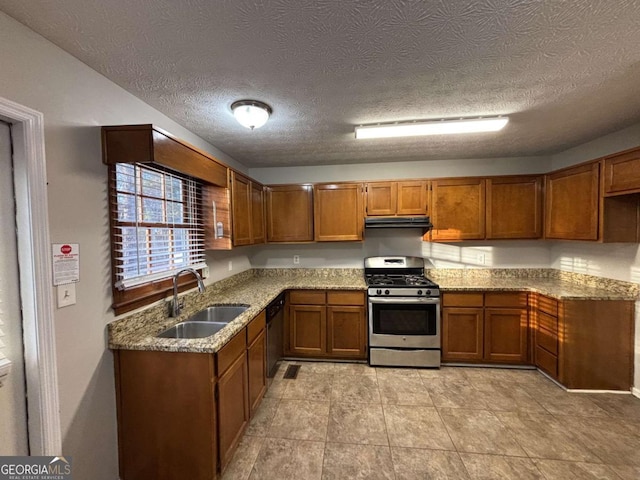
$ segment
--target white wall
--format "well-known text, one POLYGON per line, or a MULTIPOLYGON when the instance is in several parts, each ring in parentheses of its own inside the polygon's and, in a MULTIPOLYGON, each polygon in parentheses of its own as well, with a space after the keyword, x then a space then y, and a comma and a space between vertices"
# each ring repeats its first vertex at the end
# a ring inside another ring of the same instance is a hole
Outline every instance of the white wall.
MULTIPOLYGON (((0 12, 0 96, 44 113, 51 241, 56 243, 71 242, 80 244, 81 258, 80 282, 77 286, 77 305, 55 310, 56 341, 63 441, 63 454, 73 456, 75 477, 96 480, 118 478, 115 403, 112 354, 106 349, 106 324, 112 320, 107 200, 107 169, 101 162, 100 125, 152 123, 199 147, 242 171, 246 169, 204 141, 19 23, 0 12)), ((249 263, 245 253, 239 252, 220 254, 238 266, 232 273, 215 261, 218 257, 216 253, 210 253, 207 258, 211 262, 212 278, 219 279, 247 268, 249 263)))
POLYGON ((316 182, 329 182, 363 180, 432 178, 454 176, 471 176, 545 173, 550 170, 551 163, 549 157, 515 157, 513 158, 438 160, 411 162, 391 162, 387 163, 310 166, 258 168, 249 169, 249 175, 265 184, 278 184, 316 182))

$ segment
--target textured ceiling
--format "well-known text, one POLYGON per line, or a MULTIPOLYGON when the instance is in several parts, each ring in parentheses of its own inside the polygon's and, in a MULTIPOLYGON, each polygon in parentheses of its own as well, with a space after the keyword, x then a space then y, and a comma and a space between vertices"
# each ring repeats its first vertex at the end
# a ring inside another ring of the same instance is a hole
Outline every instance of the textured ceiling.
POLYGON ((640 121, 640 2, 636 0, 424 0, 99 0, 0 0, 1 9, 247 166, 311 165, 446 158, 470 158, 549 154, 640 121), (406 120, 506 114, 512 121, 500 133, 355 141, 353 131, 356 124, 406 120), (228 107, 235 101, 248 98, 260 100, 273 106, 273 116, 264 128, 251 132, 236 123, 228 107))

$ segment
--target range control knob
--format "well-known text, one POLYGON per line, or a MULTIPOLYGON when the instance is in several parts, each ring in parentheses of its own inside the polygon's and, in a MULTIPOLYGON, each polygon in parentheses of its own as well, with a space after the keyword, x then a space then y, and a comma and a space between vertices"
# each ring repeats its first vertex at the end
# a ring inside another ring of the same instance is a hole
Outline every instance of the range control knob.
POLYGON ((376 294, 380 295, 382 292, 382 290, 378 289, 376 292, 376 294))
POLYGON ((389 290, 385 290, 385 295, 389 295, 390 293, 390 291, 389 290))
POLYGON ((422 290, 418 290, 417 293, 417 295, 422 295, 423 293, 423 291, 422 290))
POLYGON ((430 294, 431 296, 431 290, 426 290, 425 295, 429 296, 430 294))

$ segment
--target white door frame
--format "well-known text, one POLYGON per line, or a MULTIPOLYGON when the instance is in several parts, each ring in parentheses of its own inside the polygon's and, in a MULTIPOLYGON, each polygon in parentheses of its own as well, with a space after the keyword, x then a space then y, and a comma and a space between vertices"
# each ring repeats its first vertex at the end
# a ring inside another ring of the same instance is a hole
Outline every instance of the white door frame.
POLYGON ((62 451, 55 342, 52 277, 51 266, 51 248, 49 232, 43 115, 36 111, 0 97, 0 117, 12 124, 12 138, 18 245, 18 253, 25 361, 30 454, 35 455, 62 455, 62 451))

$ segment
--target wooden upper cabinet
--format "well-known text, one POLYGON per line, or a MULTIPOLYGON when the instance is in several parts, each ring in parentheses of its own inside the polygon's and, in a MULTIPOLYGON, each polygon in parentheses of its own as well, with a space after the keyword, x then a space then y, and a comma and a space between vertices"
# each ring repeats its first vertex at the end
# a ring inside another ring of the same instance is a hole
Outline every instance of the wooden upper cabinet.
POLYGON ((533 239, 542 237, 542 176, 519 176, 517 177, 505 177, 487 178, 486 183, 486 233, 487 239, 533 239))
POLYGON ((359 241, 363 239, 364 218, 363 209, 363 187, 361 183, 346 183, 344 184, 318 184, 314 186, 314 215, 315 221, 314 228, 316 241, 359 241))
POLYGON ((420 181, 408 181, 398 182, 397 191, 398 198, 397 201, 397 215, 424 215, 428 214, 428 205, 427 201, 428 195, 428 181, 418 180, 420 181))
POLYGON ((431 181, 432 189, 432 195, 431 220, 434 226, 431 235, 431 240, 452 240, 485 239, 485 180, 481 178, 456 178, 454 179, 440 179, 431 181))
POLYGON ((392 216, 396 214, 397 208, 397 182, 373 182, 367 184, 366 207, 367 216, 392 216))
POLYGON ((266 203, 267 215, 267 242, 308 242, 313 241, 313 187, 309 185, 281 185, 268 187, 266 191, 267 199, 266 203))
POLYGON ((253 244, 266 243, 265 218, 264 186, 258 183, 252 181, 250 198, 251 202, 251 230, 252 242, 253 244))
POLYGON ((604 196, 636 193, 640 193, 640 147, 610 156, 604 158, 604 196))
POLYGON ((232 171, 232 177, 231 186, 232 196, 233 246, 248 245, 252 243, 251 234, 251 181, 247 178, 232 171))
POLYGON ((233 245, 236 246, 256 244, 265 242, 264 212, 264 188, 263 186, 236 172, 232 172, 231 188, 232 192, 233 226, 233 245))
POLYGON ((367 184, 366 207, 366 212, 367 216, 389 216, 426 215, 428 212, 428 180, 419 180, 417 181, 406 181, 372 182, 367 184))
POLYGON ((561 170, 546 176, 545 229, 545 237, 552 239, 583 240, 598 240, 599 209, 599 162, 595 162, 561 170))
POLYGON ((209 154, 175 137, 169 133, 150 124, 137 125, 107 126, 102 127, 103 164, 127 163, 146 163, 157 164, 191 176, 213 185, 228 187, 227 167, 219 162, 209 154))

